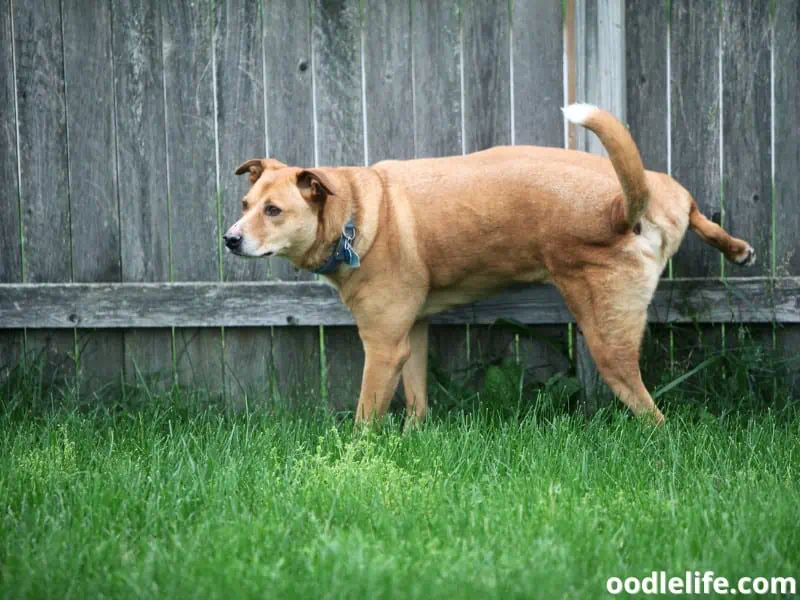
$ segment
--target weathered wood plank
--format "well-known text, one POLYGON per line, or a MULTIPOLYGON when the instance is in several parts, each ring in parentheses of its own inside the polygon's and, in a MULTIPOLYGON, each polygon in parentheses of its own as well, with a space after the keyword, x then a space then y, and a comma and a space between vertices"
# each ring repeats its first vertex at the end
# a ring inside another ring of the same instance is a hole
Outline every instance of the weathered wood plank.
POLYGON ((462 120, 461 77, 460 73, 461 57, 459 10, 457 1, 431 3, 424 0, 416 0, 412 5, 412 36, 414 105, 414 140, 416 157, 433 157, 454 155, 462 152, 462 120))
MULTIPOLYGON (((721 219, 721 185, 720 156, 719 37, 720 23, 717 3, 695 3, 688 0, 671 0, 671 120, 672 174, 692 195, 703 213, 718 223, 721 219)), ((673 274, 680 277, 713 277, 720 275, 720 254, 700 241, 696 235, 689 233, 673 260, 673 274)))
POLYGON ((10 1, 0 4, 0 187, 3 191, 3 200, 0 204, 0 220, 3 224, 3 234, 0 238, 0 255, 3 259, 0 263, 0 283, 22 282, 22 269, 20 217, 20 191, 18 173, 18 153, 16 101, 15 92, 15 76, 10 1))
MULTIPOLYGON (((214 1, 214 26, 217 121, 219 144, 219 185, 222 210, 222 227, 223 231, 238 219, 241 213, 240 199, 250 185, 246 177, 236 177, 234 169, 246 159, 267 156, 266 117, 264 99, 263 6, 258 0, 227 0, 223 2, 214 1)), ((269 329, 254 329, 234 328, 224 331, 224 358, 226 398, 229 404, 242 406, 245 393, 268 390, 271 355, 271 333, 269 329)), ((249 281, 269 279, 269 260, 244 260, 224 250, 223 255, 223 277, 225 281, 249 281)))
MULTIPOLYGON (((321 282, 274 282, 224 283, 198 282, 119 284, 0 284, 0 328, 118 328, 256 326, 294 327, 308 325, 353 325, 352 317, 332 287, 321 282)), ((800 277, 772 278, 755 277, 720 280, 694 279, 662 280, 649 311, 651 322, 702 323, 744 323, 800 322, 800 277)), ((556 289, 546 284, 514 287, 498 295, 436 315, 432 319, 433 323, 488 325, 501 318, 532 324, 555 324, 572 322, 571 317, 556 289)))
POLYGON ((368 162, 373 163, 388 159, 414 159, 414 111, 413 100, 410 4, 404 3, 379 3, 365 3, 365 41, 364 56, 368 162))
MULTIPOLYGON (((166 281, 170 280, 169 205, 167 185, 166 125, 163 82, 162 31, 162 3, 158 0, 112 0, 112 17, 117 156, 118 171, 122 175, 119 187, 121 277, 123 282, 166 281)), ((128 382, 146 382, 160 390, 173 382, 173 337, 170 329, 125 332, 125 377, 128 382)))
MULTIPOLYGON (((670 5, 670 133, 672 174, 692 195, 701 211, 709 218, 719 223, 722 218, 721 148, 720 55, 720 36, 721 24, 718 3, 700 4, 686 0, 671 0, 670 5)), ((697 235, 689 231, 672 261, 672 272, 675 277, 714 277, 721 275, 721 258, 719 252, 702 242, 697 235)), ((672 328, 674 356, 677 365, 701 361, 705 352, 702 346, 712 340, 723 340, 723 333, 704 326, 697 328, 672 328)))
POLYGON ((317 143, 317 157, 319 165, 365 165, 361 64, 361 16, 358 0, 314 0, 312 7, 313 29, 312 43, 315 59, 317 143))
POLYGON ((465 149, 467 153, 498 145, 511 143, 510 78, 510 52, 509 37, 510 19, 508 3, 477 0, 464 0, 462 6, 463 34, 465 149))
MULTIPOLYGON (((315 71, 317 142, 316 155, 319 165, 362 165, 367 161, 364 133, 364 108, 362 104, 362 17, 359 0, 314 0, 312 7, 314 66, 315 71)), ((363 353, 354 330, 336 330, 325 333, 326 384, 329 398, 334 405, 358 396, 361 378, 353 377, 353 364, 363 364, 363 353)))
MULTIPOLYGON (((15 74, 13 56, 13 44, 11 14, 11 5, 9 0, 0 4, 0 188, 3 192, 3 200, 0 204, 0 220, 3 224, 4 235, 0 237, 0 256, 4 257, 0 262, 0 283, 18 283, 22 281, 22 267, 20 227, 20 202, 18 172, 16 99, 15 94, 15 74)), ((7 330, 0 333, 0 382, 6 377, 10 369, 22 361, 24 354, 24 336, 22 331, 7 330)))
MULTIPOLYGON (((425 0, 418 0, 412 3, 412 35, 414 106, 414 140, 416 157, 430 157, 456 155, 463 152, 462 126, 461 53, 459 4, 457 0, 446 2, 429 2, 425 0)), ((467 366, 467 328, 462 326, 431 326, 429 332, 430 352, 437 364, 450 370, 467 366)))
POLYGON ((26 244, 25 261, 25 280, 32 282, 62 282, 71 280, 71 249, 70 245, 67 131, 62 44, 61 17, 60 11, 51 9, 44 0, 34 0, 30 2, 13 2, 15 35, 20 174, 20 184, 23 201, 23 227, 26 244))
MULTIPOLYGON (((771 221, 770 57, 769 3, 760 0, 729 0, 723 3, 722 53, 723 101, 723 196, 724 207, 723 224, 732 234, 747 240, 755 248, 758 259, 755 266, 748 268, 748 274, 764 275, 769 273, 772 262, 771 249, 772 228, 771 221)), ((731 273, 734 267, 726 267, 726 272, 737 275, 745 273, 731 273)))
MULTIPOLYGON (((63 0, 62 7, 64 46, 64 67, 69 150, 69 186, 74 280, 84 282, 121 281, 119 204, 118 206, 112 47, 111 2, 89 5, 79 0, 63 0)), ((109 382, 120 381, 124 366, 124 341, 122 332, 104 330, 99 332, 85 331, 78 336, 77 366, 82 390, 87 391, 109 382)))
MULTIPOLYGON (((771 274, 772 244, 771 109, 771 41, 769 3, 761 0, 728 0, 722 3, 722 25, 723 157, 723 226, 736 236, 745 239, 756 249, 757 263, 744 271, 728 263, 724 263, 724 273, 738 276, 771 274)), ((771 326, 762 327, 750 326, 750 341, 761 345, 771 351, 773 346, 773 332, 771 326)), ((728 336, 726 330, 726 340, 735 341, 736 335, 728 336)))
MULTIPOLYGON (((513 66, 512 84, 513 88, 513 143, 518 144, 529 144, 560 147, 565 146, 563 120, 560 108, 566 104, 564 85, 562 6, 557 2, 518 1, 512 3, 511 36, 511 59, 513 66)), ((568 356, 554 351, 548 340, 567 338, 568 330, 565 326, 530 328, 530 335, 520 335, 515 341, 514 349, 525 369, 527 378, 541 381, 556 372, 570 369, 568 356)))
POLYGON ((326 366, 326 391, 328 405, 336 410, 354 411, 358 401, 364 364, 364 354, 363 345, 355 327, 351 326, 352 321, 343 326, 327 325, 323 328, 326 366))
POLYGON ((514 143, 564 147, 563 119, 560 108, 565 105, 564 90, 562 8, 560 2, 540 2, 528 0, 514 2, 512 18, 513 39, 512 48, 514 106, 514 143))
MULTIPOLYGON (((216 152, 212 42, 212 9, 209 1, 191 3, 166 3, 163 8, 164 72, 167 134, 168 188, 170 201, 172 278, 177 281, 211 281, 220 279, 221 241, 218 220, 217 159, 216 152)), ((177 379, 179 383, 194 386, 200 382, 211 394, 223 391, 222 339, 220 330, 175 332, 177 379)))
MULTIPOLYGON (((20 189, 22 208, 24 279, 30 282, 68 282, 72 277, 69 213, 70 209, 67 137, 61 12, 43 0, 12 3, 16 68, 19 143, 20 189)), ((30 332, 26 337, 26 349, 32 357, 43 360, 53 378, 74 373, 74 331, 58 331, 54 332, 30 332)))
MULTIPOLYGON (((575 0, 576 38, 576 101, 593 103, 605 108, 624 120, 625 95, 626 91, 625 62, 625 13, 624 0, 575 0)), ((596 135, 583 128, 577 128, 577 147, 593 153, 607 155, 596 135)))
MULTIPOLYGON (((311 40, 311 19, 309 3, 290 3, 277 1, 266 3, 264 26, 265 83, 266 97, 268 154, 288 164, 311 166, 315 163, 312 53, 311 40), (284 35, 291 30, 292 36, 284 35)), ((321 374, 320 332, 317 326, 294 329, 290 331, 272 330, 272 357, 275 379, 279 391, 287 398, 293 394, 306 398, 319 397, 322 385, 321 374)), ((311 280, 314 276, 307 272, 295 269, 288 261, 274 259, 269 265, 272 278, 283 280, 311 280)))
MULTIPOLYGON (((800 184, 800 120, 800 40, 797 35, 800 30, 800 4, 792 0, 777 0, 775 4, 773 48, 775 81, 774 129, 775 135, 774 178, 775 249, 774 272, 777 276, 800 275, 800 249, 797 236, 800 229, 800 211, 798 207, 798 192, 800 184)), ((800 339, 800 327, 793 325, 784 325, 776 330, 776 341, 780 356, 786 360, 791 373, 788 383, 796 397, 800 394, 800 339)))
MULTIPOLYGON (((468 153, 493 146, 512 143, 512 136, 510 19, 509 3, 478 0, 465 0, 462 5, 463 72, 464 100, 464 147, 468 153)), ((482 350, 503 348, 513 351, 514 334, 504 330, 496 331, 490 328, 470 327, 469 334, 470 361, 489 358, 482 350)))
MULTIPOLYGON (((668 47, 668 18, 666 2, 662 1, 626 2, 625 44, 627 89, 627 122, 647 169, 668 173, 669 136, 668 123, 669 116, 667 59, 668 47)), ((643 346, 643 354, 651 352, 658 356, 658 360, 642 360, 643 377, 646 381, 655 379, 663 374, 670 355, 672 333, 671 326, 662 327, 656 325, 648 328, 647 339, 643 346)))
POLYGON ((625 41, 627 104, 626 117, 631 134, 636 142, 646 169, 668 173, 668 153, 669 133, 668 129, 667 63, 667 34, 668 24, 665 2, 660 1, 626 3, 625 41))

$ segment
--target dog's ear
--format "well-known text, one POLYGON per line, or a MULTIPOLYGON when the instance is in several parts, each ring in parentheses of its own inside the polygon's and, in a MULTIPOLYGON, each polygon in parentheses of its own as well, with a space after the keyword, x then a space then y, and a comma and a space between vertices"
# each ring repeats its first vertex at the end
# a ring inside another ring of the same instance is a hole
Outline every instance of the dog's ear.
POLYGON ((340 238, 343 228, 350 214, 352 204, 348 200, 348 189, 342 183, 341 179, 333 176, 332 169, 320 168, 302 170, 297 173, 297 186, 302 196, 317 213, 320 225, 317 234, 318 239, 327 244, 332 244, 340 238))
POLYGON ((335 187, 326 173, 321 169, 314 168, 301 171, 297 174, 297 186, 303 196, 308 200, 318 202, 322 202, 329 196, 335 196, 336 192, 335 187))
POLYGON ((236 175, 240 175, 246 172, 249 172, 249 180, 252 185, 260 178, 264 171, 285 168, 287 165, 277 160, 269 158, 263 159, 251 159, 245 162, 238 167, 235 172, 236 175))

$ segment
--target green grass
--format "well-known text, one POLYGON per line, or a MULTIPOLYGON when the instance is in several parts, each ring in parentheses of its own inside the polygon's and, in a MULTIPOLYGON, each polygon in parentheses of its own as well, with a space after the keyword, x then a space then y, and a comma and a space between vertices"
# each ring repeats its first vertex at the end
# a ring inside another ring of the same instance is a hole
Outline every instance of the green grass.
POLYGON ((353 432, 352 419, 318 411, 230 413, 213 406, 193 408, 194 397, 176 392, 124 405, 88 409, 67 396, 56 401, 25 386, 4 388, 0 413, 0 597, 323 598, 605 598, 607 577, 644 576, 657 569, 679 576, 687 570, 712 570, 731 579, 741 576, 797 576, 800 569, 800 427, 793 404, 787 408, 713 414, 678 396, 664 397, 669 423, 657 431, 617 410, 605 411, 591 420, 564 410, 554 388, 534 390, 514 386, 513 369, 487 373, 482 409, 439 410, 423 429, 402 436, 397 418, 379 431, 353 432))

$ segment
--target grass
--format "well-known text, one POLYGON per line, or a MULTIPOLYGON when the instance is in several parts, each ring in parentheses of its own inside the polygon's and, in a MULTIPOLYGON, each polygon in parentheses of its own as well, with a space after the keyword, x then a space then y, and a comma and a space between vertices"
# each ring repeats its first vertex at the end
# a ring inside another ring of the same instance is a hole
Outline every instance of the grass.
MULTIPOLYGON (((564 409, 559 385, 535 389, 513 386, 515 371, 509 367, 486 372, 481 408, 441 410, 420 430, 402 436, 399 419, 390 420, 380 431, 354 431, 351 418, 315 410, 255 410, 234 414, 212 405, 197 409, 196 396, 176 390, 124 405, 79 405, 67 392, 57 401, 24 381, 3 388, 0 421, 0 595, 7 597, 324 598, 606 598, 606 578, 711 570, 732 579, 742 576, 797 576, 800 571, 800 530, 797 525, 800 502, 800 426, 794 405, 712 413, 673 390, 659 401, 666 409, 669 423, 657 431, 614 408, 591 419, 564 409)), ((742 407, 732 393, 749 395, 736 377, 729 377, 713 392, 742 407)), ((459 395, 450 388, 439 403, 459 395)))

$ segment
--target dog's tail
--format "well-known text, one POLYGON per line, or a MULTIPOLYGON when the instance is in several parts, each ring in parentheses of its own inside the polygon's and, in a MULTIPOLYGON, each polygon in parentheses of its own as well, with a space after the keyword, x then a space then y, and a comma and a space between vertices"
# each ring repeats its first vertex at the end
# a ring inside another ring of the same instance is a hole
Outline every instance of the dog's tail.
POLYGON ((647 186, 644 168, 637 146, 625 126, 610 113, 595 106, 587 104, 572 104, 562 109, 564 114, 569 121, 587 128, 596 134, 607 151, 622 188, 624 202, 619 207, 615 206, 612 217, 616 230, 627 231, 634 227, 646 211, 649 200, 649 191, 647 186))

